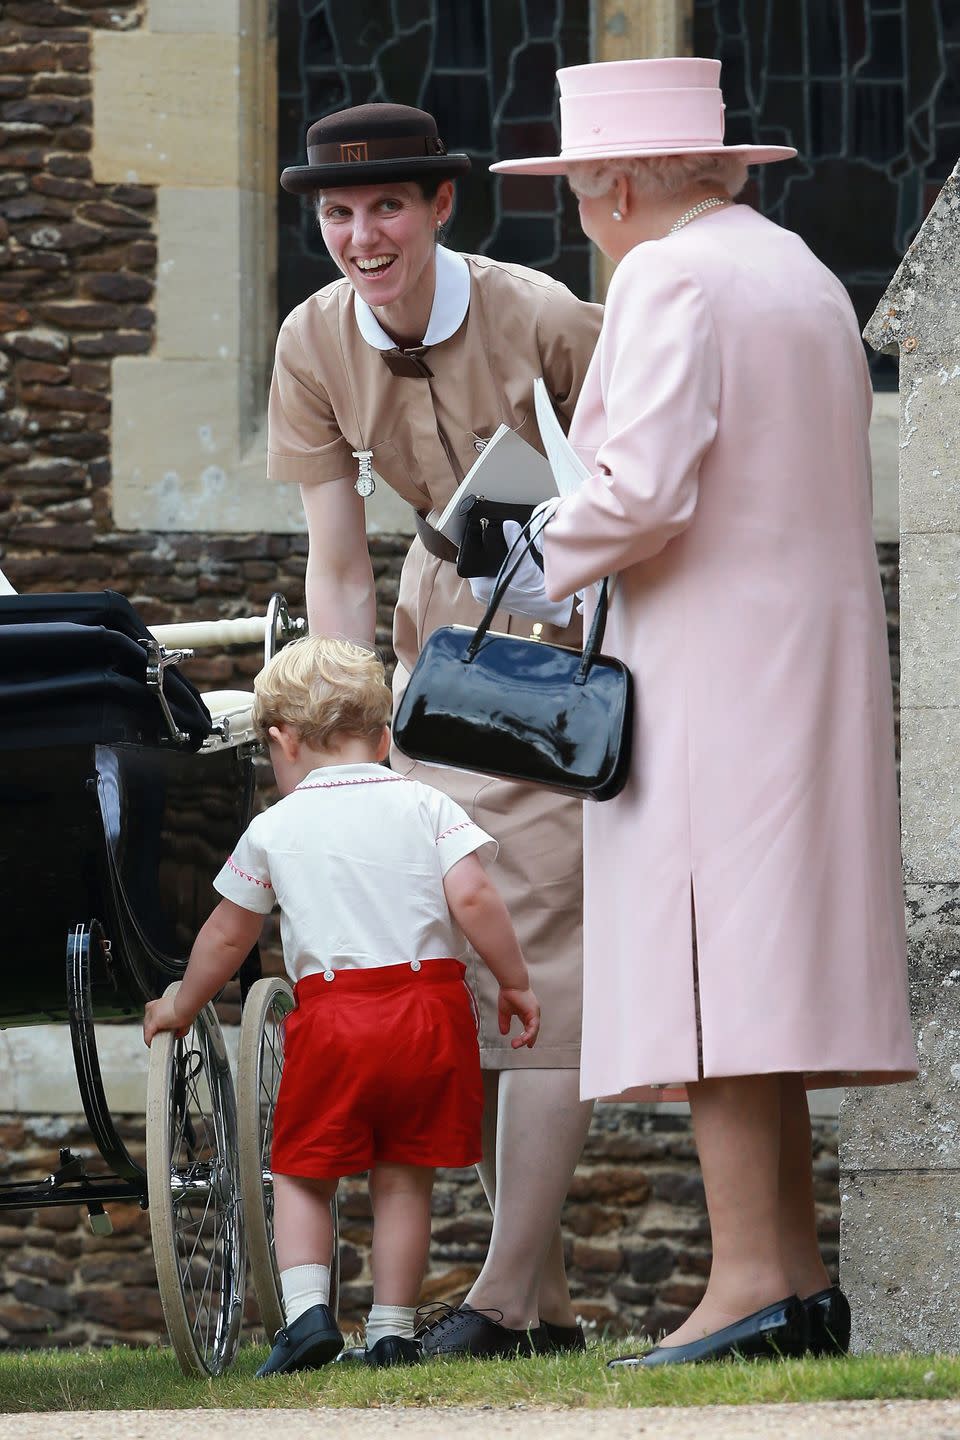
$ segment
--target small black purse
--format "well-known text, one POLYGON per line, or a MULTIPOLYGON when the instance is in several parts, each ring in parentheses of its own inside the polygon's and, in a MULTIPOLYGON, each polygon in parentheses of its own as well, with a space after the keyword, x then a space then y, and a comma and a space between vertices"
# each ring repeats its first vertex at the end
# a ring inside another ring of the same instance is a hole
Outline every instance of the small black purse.
POLYGON ((467 516, 456 563, 457 574, 464 578, 496 577, 507 557, 508 549, 503 533, 503 522, 509 519, 526 526, 533 512, 533 505, 494 501, 481 496, 468 496, 460 513, 467 516))
POLYGON ((532 538, 526 533, 526 545, 515 565, 504 564, 484 616, 478 628, 456 625, 436 629, 425 642, 394 717, 393 739, 403 754, 426 763, 540 785, 579 798, 610 800, 622 790, 630 770, 634 689, 630 672, 620 660, 599 654, 606 622, 609 584, 605 579, 583 652, 537 639, 488 631, 492 620, 532 538))

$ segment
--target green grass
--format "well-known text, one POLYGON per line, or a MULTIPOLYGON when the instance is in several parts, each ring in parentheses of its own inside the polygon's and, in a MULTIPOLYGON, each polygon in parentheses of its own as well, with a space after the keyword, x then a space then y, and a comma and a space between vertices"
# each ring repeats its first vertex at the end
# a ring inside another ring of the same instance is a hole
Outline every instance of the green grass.
POLYGON ((606 1370, 603 1361, 624 1350, 624 1345, 602 1342, 583 1355, 494 1362, 446 1361, 387 1371, 331 1366, 319 1371, 258 1381, 253 1373, 267 1351, 262 1347, 244 1347, 229 1374, 217 1379, 184 1379, 169 1349, 77 1351, 37 1351, 0 1354, 0 1413, 116 1409, 380 1407, 403 1406, 528 1407, 609 1407, 663 1405, 731 1405, 874 1399, 954 1398, 960 1396, 960 1357, 904 1355, 758 1363, 737 1362, 634 1373, 606 1370))

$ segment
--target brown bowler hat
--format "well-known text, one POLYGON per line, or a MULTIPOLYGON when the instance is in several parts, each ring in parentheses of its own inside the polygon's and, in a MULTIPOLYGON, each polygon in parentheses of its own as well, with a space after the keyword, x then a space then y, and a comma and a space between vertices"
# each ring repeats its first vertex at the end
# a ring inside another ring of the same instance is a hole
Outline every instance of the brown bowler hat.
POLYGON ((468 171, 471 163, 467 154, 447 154, 433 116, 417 108, 382 102, 375 102, 335 112, 311 124, 306 137, 308 165, 286 167, 280 175, 282 187, 295 194, 308 194, 321 189, 432 177, 436 179, 453 178, 468 171))

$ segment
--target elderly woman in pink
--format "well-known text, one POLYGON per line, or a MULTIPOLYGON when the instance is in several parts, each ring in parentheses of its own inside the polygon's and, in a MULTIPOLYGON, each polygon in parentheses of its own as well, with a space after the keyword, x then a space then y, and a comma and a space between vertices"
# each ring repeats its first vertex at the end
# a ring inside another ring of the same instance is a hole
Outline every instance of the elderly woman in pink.
POLYGON ((592 472, 580 491, 558 504, 544 535, 545 593, 553 600, 583 591, 589 610, 596 580, 616 575, 604 649, 629 663, 638 690, 631 778, 619 798, 585 808, 585 937, 582 1096, 621 1096, 683 1083, 690 1101, 711 1226, 714 1262, 704 1298, 688 1320, 647 1355, 611 1362, 647 1366, 727 1356, 841 1350, 849 1343, 850 1309, 823 1266, 815 1229, 807 1087, 893 1083, 913 1076, 916 1064, 908 1011, 891 690, 884 611, 872 535, 868 427, 872 393, 855 317, 844 289, 799 239, 735 200, 749 165, 789 158, 786 147, 724 146, 718 61, 670 58, 589 65, 561 71, 562 155, 498 163, 496 170, 569 175, 585 233, 616 263, 600 339, 577 406, 569 437, 592 472))

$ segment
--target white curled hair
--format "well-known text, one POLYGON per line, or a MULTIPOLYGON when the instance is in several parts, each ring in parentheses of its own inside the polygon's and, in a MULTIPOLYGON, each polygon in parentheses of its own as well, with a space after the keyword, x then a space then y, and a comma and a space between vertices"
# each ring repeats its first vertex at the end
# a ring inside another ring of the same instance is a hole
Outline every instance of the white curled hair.
POLYGON ((596 161, 577 161, 569 163, 567 170, 568 181, 575 195, 590 198, 602 196, 613 188, 618 177, 624 176, 637 193, 656 199, 662 199, 682 191, 697 182, 712 182, 733 197, 743 188, 747 179, 747 164, 735 154, 716 154, 694 153, 689 155, 657 156, 651 157, 627 156, 596 161))

